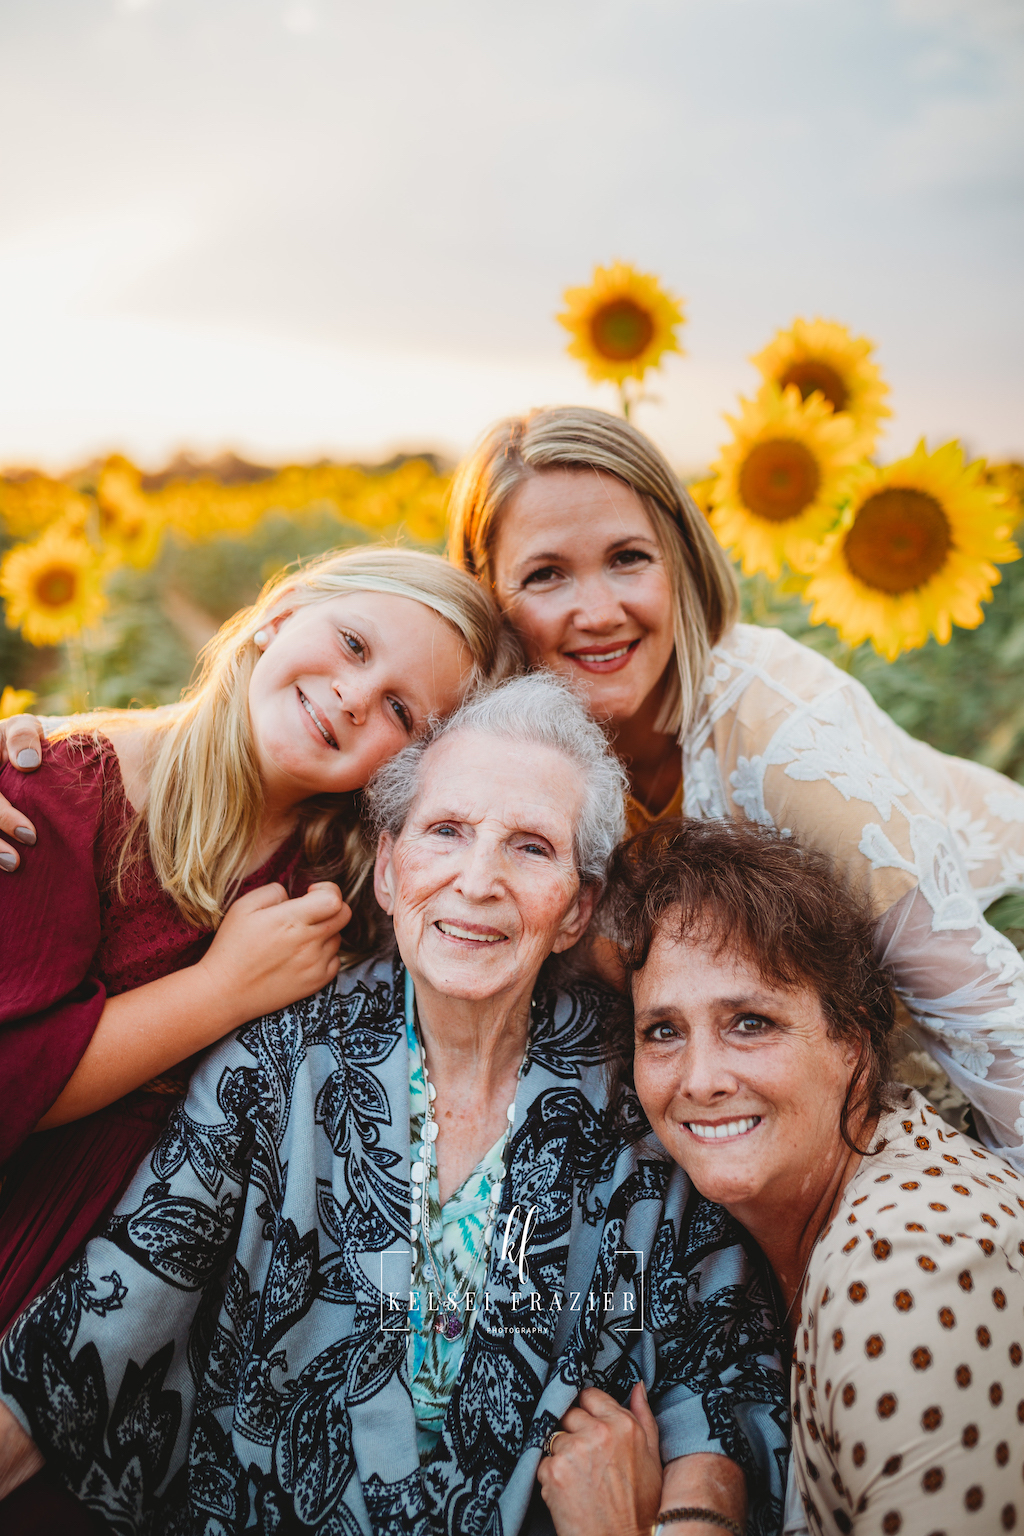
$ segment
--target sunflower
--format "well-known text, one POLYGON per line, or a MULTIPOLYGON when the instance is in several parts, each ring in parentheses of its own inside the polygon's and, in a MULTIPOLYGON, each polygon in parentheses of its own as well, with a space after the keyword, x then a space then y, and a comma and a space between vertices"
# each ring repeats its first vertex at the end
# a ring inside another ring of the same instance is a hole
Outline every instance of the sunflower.
POLYGON ((83 528, 89 516, 90 504, 86 497, 64 482, 39 474, 0 478, 0 522, 15 539, 33 539, 46 527, 57 521, 83 528))
POLYGON ((685 488, 696 505, 706 516, 710 515, 716 481, 716 476, 710 475, 685 482, 685 488))
POLYGON ((804 401, 817 392, 834 412, 847 414, 854 428, 854 446, 865 455, 873 451, 882 419, 893 414, 883 402, 889 391, 876 365, 869 359, 874 345, 865 337, 853 337, 844 325, 819 319, 809 322, 797 318, 788 331, 779 331, 768 347, 751 359, 767 382, 775 383, 781 390, 795 385, 804 401))
POLYGON ((46 531, 36 543, 14 546, 0 564, 0 594, 6 601, 8 627, 20 627, 28 641, 36 645, 55 644, 98 622, 108 604, 102 590, 104 563, 85 540, 74 531, 57 524, 46 531))
POLYGON ((124 457, 114 456, 106 461, 100 474, 96 491, 99 510, 101 536, 110 549, 133 566, 142 569, 152 564, 160 548, 164 521, 159 511, 159 501, 142 490, 140 472, 124 457))
POLYGON ((841 505, 859 471, 849 422, 838 416, 818 397, 802 400, 794 389, 783 392, 771 384, 764 386, 753 403, 741 398, 741 417, 726 417, 735 435, 710 472, 717 477, 710 491, 710 522, 721 542, 741 557, 744 574, 764 571, 773 579, 779 577, 783 561, 800 573, 812 568, 822 541, 837 521, 841 505))
POLYGON ((891 662, 904 650, 922 646, 932 633, 941 645, 949 642, 952 624, 975 628, 984 620, 980 602, 992 598, 992 587, 1002 578, 992 562, 1015 561, 1020 553, 1011 539, 1013 512, 1003 491, 987 483, 984 462, 965 464, 960 444, 954 441, 929 454, 922 439, 912 455, 884 468, 872 469, 861 482, 838 528, 826 545, 804 595, 813 604, 811 623, 830 623, 851 646, 870 639, 876 650, 891 662))
POLYGON ((8 685, 0 693, 0 719, 7 719, 23 713, 28 710, 35 701, 37 696, 33 691, 26 689, 16 689, 8 685))
POLYGON ((585 364, 590 378, 599 382, 609 381, 622 386, 628 378, 641 379, 648 369, 659 365, 665 352, 682 351, 674 331, 685 321, 680 302, 663 290, 653 276, 641 273, 629 264, 618 262, 607 268, 596 267, 590 286, 565 289, 563 297, 568 308, 556 318, 573 335, 567 351, 585 364))
POLYGON ((1024 465, 1016 460, 987 465, 985 476, 986 482, 1004 493, 1012 520, 1015 524, 1024 512, 1024 465))

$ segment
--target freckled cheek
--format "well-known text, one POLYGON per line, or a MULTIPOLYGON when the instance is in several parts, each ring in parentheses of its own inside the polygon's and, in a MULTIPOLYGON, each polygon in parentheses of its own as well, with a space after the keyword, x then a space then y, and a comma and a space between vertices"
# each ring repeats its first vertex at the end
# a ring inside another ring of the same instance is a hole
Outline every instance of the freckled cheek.
POLYGON ((544 661, 553 666, 558 666, 560 657, 560 649, 565 639, 569 623, 568 615, 550 600, 546 603, 532 602, 528 599, 511 607, 508 611, 512 624, 532 664, 544 661))
POLYGON ((646 1056, 641 1046, 634 1058, 634 1080, 637 1093, 643 1107, 656 1131, 665 1125, 666 1116, 677 1086, 677 1074, 646 1056))
POLYGON ((637 621, 643 625, 649 634, 667 642, 673 637, 673 617, 670 587, 660 572, 644 590, 638 593, 634 612, 637 621))
POLYGON ((519 633, 529 661, 534 665, 546 664, 555 669, 567 666, 561 656, 560 647, 563 631, 563 626, 549 626, 525 628, 519 633))

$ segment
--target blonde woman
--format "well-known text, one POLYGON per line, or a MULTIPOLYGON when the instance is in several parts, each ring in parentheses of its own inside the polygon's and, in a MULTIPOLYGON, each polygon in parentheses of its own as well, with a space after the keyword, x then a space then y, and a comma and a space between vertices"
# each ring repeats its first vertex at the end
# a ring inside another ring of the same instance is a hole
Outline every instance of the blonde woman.
MULTIPOLYGON (((476 584, 433 555, 370 547, 334 555, 267 585, 256 604, 228 621, 207 648, 199 680, 177 713, 121 712, 90 718, 88 733, 64 731, 45 745, 43 772, 17 783, 17 796, 37 839, 17 882, 5 882, 0 897, 4 955, 0 1016, 0 1160, 6 1165, 0 1204, 0 1332, 65 1263, 115 1202, 185 1089, 188 1059, 241 1024, 312 994, 339 971, 339 934, 352 915, 335 880, 354 901, 368 866, 359 846, 354 797, 379 765, 416 739, 431 718, 455 707, 475 680, 499 671, 507 651, 494 607, 476 584)), ((13 794, 11 765, 0 770, 0 787, 13 794)))
POLYGON ((569 677, 610 730, 631 784, 630 822, 634 832, 670 815, 748 820, 786 831, 830 856, 868 899, 876 920, 876 946, 914 1020, 918 1038, 972 1104, 981 1138, 1024 1172, 1024 959, 982 916, 989 904, 1024 885, 1024 788, 989 769, 942 754, 902 732, 853 678, 779 631, 739 624, 736 579, 710 528, 658 450, 629 423, 600 411, 573 407, 543 410, 495 425, 457 472, 451 501, 449 557, 494 593, 533 663, 569 677))

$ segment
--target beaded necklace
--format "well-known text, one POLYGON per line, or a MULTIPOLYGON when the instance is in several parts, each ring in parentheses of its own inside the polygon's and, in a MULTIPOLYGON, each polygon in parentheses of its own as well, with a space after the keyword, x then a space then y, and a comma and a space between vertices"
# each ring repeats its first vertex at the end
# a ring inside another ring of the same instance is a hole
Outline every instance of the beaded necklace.
MULTIPOLYGON (((416 1018, 414 989, 410 973, 405 971, 405 999, 406 1021, 413 1027, 426 1093, 426 1103, 421 1146, 413 1149, 410 1196, 410 1234, 414 1270, 418 1256, 417 1245, 422 1242, 424 1258, 438 1288, 438 1315, 434 1325, 435 1331, 450 1341, 458 1339, 464 1332, 468 1335, 475 1321, 476 1309, 466 1318, 460 1315, 458 1300, 442 1308, 444 1289, 431 1244, 429 1230, 429 1190, 434 1164, 434 1145, 439 1131, 434 1111, 436 1090, 429 1078, 423 1045, 416 1018)), ((465 1284, 467 1294, 472 1290, 477 1274, 487 1267, 494 1236, 497 1212, 501 1201, 507 1167, 507 1157, 515 1116, 515 1099, 507 1107, 507 1126, 500 1148, 501 1177, 491 1182, 484 1224, 483 1244, 465 1284)), ((528 1067, 530 1050, 528 1043, 517 1073, 517 1087, 528 1067)))

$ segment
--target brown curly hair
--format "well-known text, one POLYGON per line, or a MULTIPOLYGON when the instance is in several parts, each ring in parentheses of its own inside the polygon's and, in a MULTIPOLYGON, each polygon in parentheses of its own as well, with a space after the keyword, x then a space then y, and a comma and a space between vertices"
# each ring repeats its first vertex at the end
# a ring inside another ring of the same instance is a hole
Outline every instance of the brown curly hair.
MULTIPOLYGON (((765 985, 779 987, 809 986, 816 993, 827 1021, 829 1039, 858 1044, 860 1054, 841 1113, 840 1131, 848 1146, 859 1152, 848 1132, 850 1117, 862 1110, 871 1117, 885 1107, 882 1090, 890 1077, 895 1016, 891 974, 874 956, 872 914, 841 880, 827 857, 763 826, 726 821, 668 820, 632 838, 618 849, 611 864, 607 909, 629 979, 645 966, 656 933, 668 930, 682 942, 712 943, 718 951, 737 950, 755 964, 765 985)), ((618 1044, 624 1062, 632 1055, 632 1021, 627 1012, 620 1023, 618 1044)))

